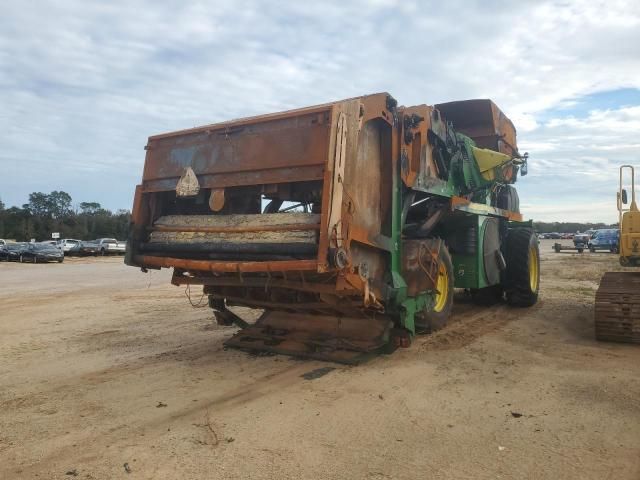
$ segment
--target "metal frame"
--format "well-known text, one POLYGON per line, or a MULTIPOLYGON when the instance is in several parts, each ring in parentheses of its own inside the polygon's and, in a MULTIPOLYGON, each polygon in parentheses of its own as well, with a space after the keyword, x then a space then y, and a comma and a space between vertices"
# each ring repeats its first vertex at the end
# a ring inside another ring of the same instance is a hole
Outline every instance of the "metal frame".
MULTIPOLYGON (((397 108, 395 100, 386 92, 291 111, 242 119, 149 137, 142 183, 136 187, 126 263, 144 268, 174 268, 173 284, 204 284, 208 290, 218 287, 278 287, 289 290, 333 295, 341 298, 361 296, 363 310, 379 312, 397 320, 396 325, 412 336, 415 332, 415 314, 433 304, 435 285, 412 296, 408 295, 407 279, 403 277, 403 199, 414 192, 436 196, 447 202, 449 211, 521 221, 522 215, 473 201, 473 192, 462 194, 454 185, 439 178, 429 135, 445 135, 448 127, 436 109, 425 105, 397 108), (221 190, 229 188, 286 184, 307 181, 322 182, 320 223, 305 225, 275 225, 216 227, 184 225, 153 225, 162 212, 160 192, 173 192, 185 168, 191 169, 201 189, 221 190), (144 254, 145 243, 150 232, 234 233, 261 232, 285 232, 294 230, 318 230, 317 254, 308 259, 237 261, 185 258, 144 254), (352 170, 362 155, 370 155, 374 167, 352 170), (392 281, 385 282, 387 272, 392 281)), ((476 125, 469 131, 485 142, 491 141, 515 154, 515 128, 493 103, 481 100, 466 106, 488 111, 475 116, 476 125)), ((465 101, 446 107, 457 114, 465 109, 465 101)), ((262 299, 247 299, 247 305, 270 305, 262 299)), ((235 301, 242 302, 242 296, 233 295, 235 301)), ((282 307, 287 302, 272 302, 282 307)))

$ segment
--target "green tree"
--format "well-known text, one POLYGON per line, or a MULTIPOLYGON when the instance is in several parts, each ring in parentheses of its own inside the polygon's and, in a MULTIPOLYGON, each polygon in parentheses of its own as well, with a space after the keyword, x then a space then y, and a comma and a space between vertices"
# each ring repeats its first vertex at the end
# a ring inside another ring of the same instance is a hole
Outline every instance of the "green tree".
POLYGON ((69 194, 63 191, 52 191, 49 195, 49 211, 51 216, 55 218, 60 218, 71 214, 72 210, 71 209, 72 198, 69 194))
POLYGON ((23 205, 23 209, 28 210, 32 215, 37 216, 48 216, 50 212, 50 208, 49 195, 41 192, 34 192, 29 195, 29 202, 30 203, 23 205))
POLYGON ((60 218, 70 214, 72 198, 69 194, 63 191, 52 191, 49 195, 41 192, 34 192, 29 195, 29 203, 24 205, 23 208, 28 210, 33 215, 39 217, 56 218, 60 218))
POLYGON ((97 202, 80 202, 80 213, 86 215, 94 215, 101 210, 102 210, 102 205, 101 205, 97 202))

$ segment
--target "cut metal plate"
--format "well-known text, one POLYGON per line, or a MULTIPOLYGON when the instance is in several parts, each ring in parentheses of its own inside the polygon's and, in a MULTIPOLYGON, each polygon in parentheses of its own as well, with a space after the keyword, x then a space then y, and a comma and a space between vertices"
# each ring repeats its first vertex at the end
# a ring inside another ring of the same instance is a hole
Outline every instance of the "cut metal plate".
POLYGON ((383 317, 369 318, 340 317, 323 315, 305 315, 274 311, 265 313, 256 323, 241 330, 225 342, 225 346, 252 352, 268 352, 348 364, 361 363, 383 349, 389 342, 389 335, 392 323, 389 319, 383 317))

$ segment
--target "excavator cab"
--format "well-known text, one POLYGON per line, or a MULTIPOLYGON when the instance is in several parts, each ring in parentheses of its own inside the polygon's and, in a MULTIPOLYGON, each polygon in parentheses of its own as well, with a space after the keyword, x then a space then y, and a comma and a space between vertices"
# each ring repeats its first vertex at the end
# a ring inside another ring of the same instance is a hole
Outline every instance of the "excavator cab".
POLYGON ((630 266, 640 266, 640 212, 636 203, 635 188, 635 171, 633 166, 629 165, 624 165, 620 167, 620 183, 618 195, 619 226, 620 230, 620 264, 625 267, 630 266), (628 202, 627 190, 623 188, 624 173, 627 169, 630 173, 631 187, 631 202, 628 208, 625 208, 628 202))

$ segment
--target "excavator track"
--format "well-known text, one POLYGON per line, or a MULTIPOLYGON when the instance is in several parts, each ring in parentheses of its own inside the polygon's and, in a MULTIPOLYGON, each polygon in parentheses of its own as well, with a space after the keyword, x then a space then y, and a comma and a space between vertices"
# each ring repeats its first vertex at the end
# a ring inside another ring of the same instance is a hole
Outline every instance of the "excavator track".
POLYGON ((601 341, 619 342, 640 344, 640 272, 609 272, 604 274, 596 294, 595 309, 595 326, 596 338, 601 341))

